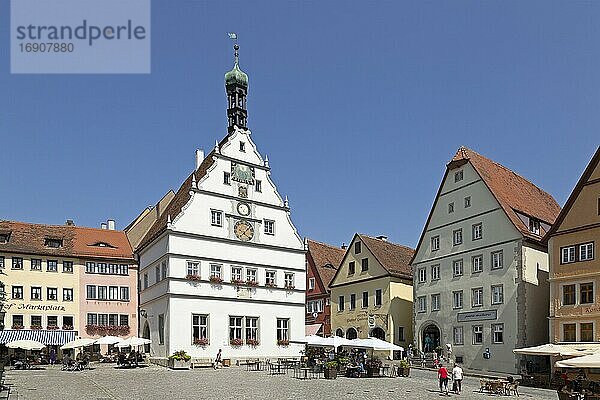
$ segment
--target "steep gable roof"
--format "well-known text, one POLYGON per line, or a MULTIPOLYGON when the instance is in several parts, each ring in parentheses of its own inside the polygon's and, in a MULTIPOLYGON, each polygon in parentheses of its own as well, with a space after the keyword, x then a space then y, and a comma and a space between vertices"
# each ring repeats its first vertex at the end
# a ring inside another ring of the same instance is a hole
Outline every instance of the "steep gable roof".
POLYGON ((389 274, 393 276, 412 280, 412 269, 410 265, 410 261, 414 254, 415 250, 409 247, 384 240, 372 237, 362 234, 358 234, 358 236, 367 247, 382 266, 389 274))
POLYGON ((590 177, 599 166, 600 164, 600 147, 599 145, 596 151, 574 188, 561 211, 551 228, 544 237, 544 242, 547 243, 550 237, 558 230, 564 219, 567 216, 580 193, 583 188, 588 181, 590 177))
POLYGON ((134 261, 133 251, 127 237, 123 231, 73 226, 66 226, 35 224, 11 221, 0 221, 0 232, 10 233, 8 242, 0 244, 0 251, 27 254, 36 254, 50 256, 73 257, 88 257, 116 259, 134 261), (57 248, 46 246, 46 239, 59 239, 63 244, 57 248), (101 243, 106 246, 97 245, 101 243))
POLYGON ((314 261, 315 268, 325 288, 327 288, 335 275, 346 251, 341 248, 315 241, 311 239, 307 239, 308 252, 314 261))
POLYGON ((485 183, 516 228, 525 236, 540 242, 540 237, 533 234, 515 212, 521 213, 552 225, 560 212, 560 207, 552 196, 518 174, 500 164, 493 161, 466 147, 461 147, 457 152, 448 165, 448 169, 453 169, 455 165, 460 165, 465 162, 470 162, 485 183))

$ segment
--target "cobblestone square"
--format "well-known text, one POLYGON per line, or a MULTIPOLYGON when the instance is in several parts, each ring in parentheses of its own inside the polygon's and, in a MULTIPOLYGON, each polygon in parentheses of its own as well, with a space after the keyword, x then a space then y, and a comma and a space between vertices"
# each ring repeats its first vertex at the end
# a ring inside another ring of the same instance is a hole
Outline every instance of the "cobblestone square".
MULTIPOLYGON (((272 376, 264 372, 248 372, 245 368, 235 367, 218 370, 204 369, 174 371, 155 366, 136 369, 117 369, 110 365, 95 365, 92 370, 77 372, 61 371, 59 366, 27 371, 6 370, 5 384, 11 387, 10 400, 51 400, 55 399, 68 400, 108 400, 119 399, 142 400, 187 399, 306 399, 316 400, 335 399, 439 399, 444 397, 437 390, 436 374, 432 371, 412 370, 410 378, 371 378, 353 379, 349 378, 301 380, 294 379, 291 370, 288 375, 272 376)), ((478 392, 479 378, 466 377, 463 384, 463 393, 459 396, 450 393, 450 397, 481 400, 498 397, 478 392)), ((519 387, 520 399, 557 399, 556 391, 519 387)))

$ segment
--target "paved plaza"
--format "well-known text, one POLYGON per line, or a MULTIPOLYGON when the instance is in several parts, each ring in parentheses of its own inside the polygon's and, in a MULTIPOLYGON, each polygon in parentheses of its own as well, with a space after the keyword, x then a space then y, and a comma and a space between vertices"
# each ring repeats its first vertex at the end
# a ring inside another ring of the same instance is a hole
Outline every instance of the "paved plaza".
MULTIPOLYGON (((341 378, 334 380, 315 379, 306 381, 294 379, 292 374, 272 377, 265 372, 248 372, 243 368, 233 367, 220 370, 204 369, 173 371, 154 366, 136 369, 117 369, 110 365, 97 365, 93 370, 78 372, 62 372, 58 366, 26 371, 7 370, 5 383, 11 387, 10 400, 52 400, 56 399, 67 400, 73 399, 98 400, 127 399, 144 400, 187 399, 308 399, 314 400, 327 399, 436 399, 445 398, 436 391, 437 386, 436 375, 433 371, 412 370, 410 378, 363 378, 359 379, 341 378)), ((464 382, 463 393, 459 396, 452 394, 449 397, 467 399, 486 399, 499 397, 478 392, 479 379, 467 377, 464 382)), ((558 399, 555 391, 520 387, 520 399, 558 399)), ((498 398, 510 398, 505 395, 498 398)))

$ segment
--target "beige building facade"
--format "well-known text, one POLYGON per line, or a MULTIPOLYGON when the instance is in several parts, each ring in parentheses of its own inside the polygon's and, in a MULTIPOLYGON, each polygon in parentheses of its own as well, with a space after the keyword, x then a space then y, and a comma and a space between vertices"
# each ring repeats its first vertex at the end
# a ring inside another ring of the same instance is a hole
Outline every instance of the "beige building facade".
POLYGON ((600 262, 597 255, 597 247, 600 240, 600 147, 595 154, 577 183, 555 224, 547 236, 550 258, 550 343, 591 342, 600 342, 600 298, 599 294, 600 276, 600 262))
POLYGON ((336 274, 330 283, 331 295, 331 330, 333 334, 350 339, 373 336, 406 348, 413 340, 412 324, 412 277, 408 263, 413 254, 411 248, 388 242, 384 236, 376 238, 357 233, 348 247, 336 274))

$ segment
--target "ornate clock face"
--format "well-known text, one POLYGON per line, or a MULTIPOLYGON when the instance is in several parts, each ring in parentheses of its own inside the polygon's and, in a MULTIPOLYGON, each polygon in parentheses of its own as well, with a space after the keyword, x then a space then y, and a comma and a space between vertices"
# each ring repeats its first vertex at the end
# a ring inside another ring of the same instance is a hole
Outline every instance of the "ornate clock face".
POLYGON ((243 241, 248 241, 252 239, 254 233, 254 229, 251 224, 244 220, 240 220, 235 224, 234 228, 234 232, 237 238, 243 241))
POLYGON ((243 183, 250 184, 254 184, 254 168, 243 164, 232 163, 231 167, 232 173, 231 171, 232 180, 243 183))
POLYGON ((237 206, 237 209, 238 213, 244 216, 248 216, 250 213, 250 207, 248 204, 243 202, 239 202, 237 206))

